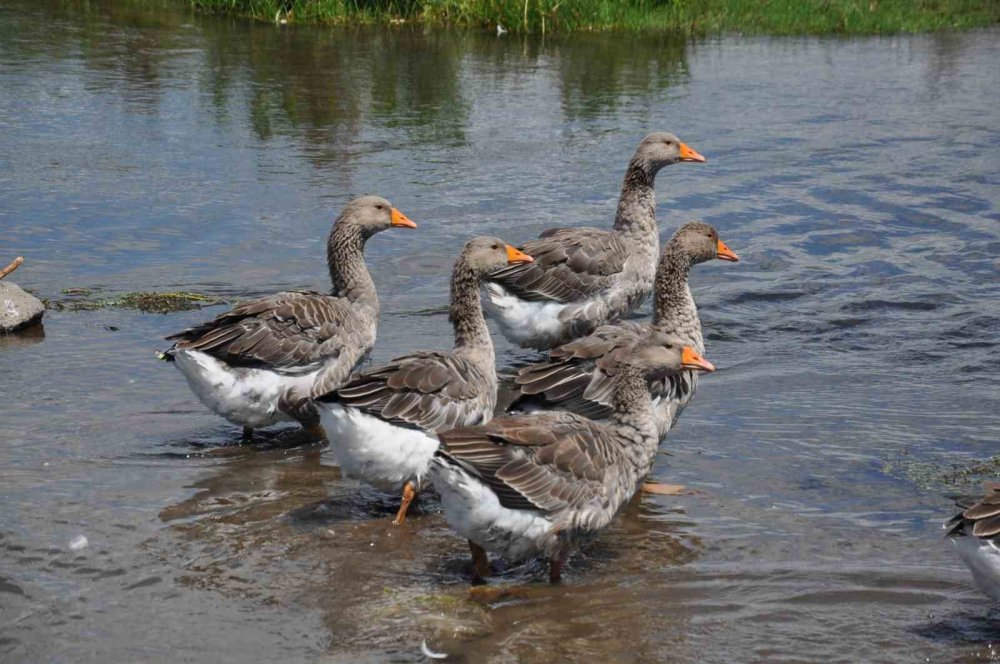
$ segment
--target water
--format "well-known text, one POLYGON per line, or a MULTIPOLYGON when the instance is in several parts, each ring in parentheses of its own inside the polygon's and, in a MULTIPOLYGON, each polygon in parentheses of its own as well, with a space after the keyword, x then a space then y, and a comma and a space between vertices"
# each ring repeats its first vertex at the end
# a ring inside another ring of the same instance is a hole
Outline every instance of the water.
MULTIPOLYGON (((667 37, 594 36, 542 40, 405 29, 392 32, 256 25, 122 3, 11 1, 0 5, 0 263, 22 253, 28 261, 12 278, 41 296, 63 301, 62 289, 86 287, 102 298, 134 290, 193 290, 235 301, 285 288, 324 287, 323 240, 339 207, 358 193, 380 192, 421 225, 417 232, 385 232, 370 243, 367 256, 384 304, 375 362, 417 348, 447 348, 446 285, 450 262, 469 235, 488 232, 517 243, 557 224, 609 225, 624 165, 640 137, 650 130, 672 130, 710 160, 706 165, 674 165, 658 177, 659 219, 665 235, 687 218, 706 218, 743 260, 699 266, 691 276, 717 373, 708 377, 664 449, 656 478, 688 487, 681 497, 646 495, 634 501, 597 544, 571 559, 563 586, 548 587, 540 568, 515 569, 499 582, 504 595, 470 595, 465 545, 446 528, 432 500, 402 529, 388 524, 396 500, 342 479, 319 448, 287 430, 238 447, 239 431, 204 410, 172 368, 153 359, 164 335, 218 312, 219 307, 157 316, 120 309, 48 311, 43 338, 0 338, 0 658, 4 661, 419 661, 421 641, 455 661, 788 661, 996 661, 1000 616, 975 590, 939 526, 953 511, 950 494, 974 486, 952 473, 997 453, 1000 214, 1000 42, 996 31, 873 39, 716 39, 686 43, 667 37)), ((505 369, 532 356, 500 341, 499 364, 505 369)))

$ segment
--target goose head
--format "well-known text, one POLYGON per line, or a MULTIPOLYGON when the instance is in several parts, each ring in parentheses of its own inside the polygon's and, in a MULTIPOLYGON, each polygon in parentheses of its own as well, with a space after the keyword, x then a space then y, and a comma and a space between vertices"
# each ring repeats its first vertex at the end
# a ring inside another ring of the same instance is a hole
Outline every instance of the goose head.
POLYGON ((715 370, 714 365, 699 354, 693 347, 685 345, 674 337, 664 332, 654 330, 624 349, 619 359, 624 363, 641 369, 649 379, 656 380, 684 370, 711 372, 715 370))
POLYGON ((678 229, 670 241, 679 245, 690 258, 692 265, 715 259, 736 262, 740 259, 738 255, 726 246, 713 226, 701 221, 692 221, 685 224, 678 229))
POLYGON ((364 237, 370 237, 375 234, 393 227, 414 228, 418 226, 404 214, 390 204, 386 199, 371 195, 354 198, 346 205, 338 219, 336 224, 349 224, 360 229, 364 237))
POLYGON ((673 134, 668 132, 655 132, 646 136, 639 144, 633 157, 633 161, 639 163, 651 174, 655 174, 665 166, 679 162, 707 162, 704 157, 684 143, 673 134))
POLYGON ((490 274, 508 265, 535 261, 532 257, 495 237, 481 236, 468 241, 463 249, 460 260, 474 275, 482 277, 490 274))

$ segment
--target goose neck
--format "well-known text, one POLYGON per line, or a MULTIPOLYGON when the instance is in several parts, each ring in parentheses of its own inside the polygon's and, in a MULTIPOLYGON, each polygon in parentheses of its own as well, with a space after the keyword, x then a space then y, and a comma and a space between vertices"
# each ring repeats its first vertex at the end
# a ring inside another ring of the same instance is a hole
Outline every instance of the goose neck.
POLYGON ((651 235, 656 237, 657 232, 655 214, 655 174, 651 173, 648 167, 634 157, 625 173, 619 199, 614 226, 615 230, 627 235, 647 236, 651 235))
POLYGON ((493 345, 483 313, 480 297, 480 280, 461 259, 456 265, 451 279, 451 300, 449 317, 454 333, 456 350, 470 352, 475 355, 482 355, 484 360, 488 359, 490 365, 493 365, 493 345))
POLYGON ((690 258, 679 244, 672 240, 667 246, 657 267, 654 285, 653 324, 658 325, 668 324, 681 318, 687 318, 692 311, 697 311, 689 288, 688 281, 691 265, 690 258))
POLYGON ((378 300, 375 286, 364 260, 364 249, 366 238, 361 228, 349 223, 336 223, 329 237, 327 248, 327 257, 331 283, 331 295, 344 298, 355 304, 368 307, 378 313, 378 300))

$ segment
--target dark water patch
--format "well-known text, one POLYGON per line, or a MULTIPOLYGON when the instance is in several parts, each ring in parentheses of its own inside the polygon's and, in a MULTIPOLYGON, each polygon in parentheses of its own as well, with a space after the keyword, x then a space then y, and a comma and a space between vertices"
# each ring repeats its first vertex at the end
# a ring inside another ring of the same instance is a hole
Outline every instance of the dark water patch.
POLYGON ((0 577, 0 593, 22 596, 22 597, 26 595, 25 591, 14 583, 4 577, 0 577))
POLYGON ((778 291, 771 290, 762 292, 741 292, 727 299, 727 302, 733 304, 741 304, 759 302, 781 302, 790 301, 816 294, 808 292, 800 292, 778 291))
POLYGON ((878 277, 882 278, 895 277, 900 277, 908 274, 906 270, 887 261, 874 260, 855 266, 845 274, 852 278, 865 278, 878 277))
POLYGON ((160 575, 153 575, 125 586, 124 591, 130 591, 155 586, 163 582, 164 580, 160 575))
POLYGON ((884 311, 925 312, 934 310, 954 303, 954 299, 941 295, 936 295, 931 299, 916 301, 892 301, 876 299, 856 301, 845 304, 840 307, 841 311, 849 313, 872 311, 880 312, 884 311))
MULTIPOLYGON (((922 638, 954 645, 975 645, 980 647, 971 650, 968 661, 995 661, 1000 658, 1000 650, 997 646, 997 629, 1000 624, 1000 610, 988 606, 979 611, 963 611, 944 616, 932 615, 930 620, 923 624, 911 628, 912 633, 922 638)), ((977 600, 977 604, 984 603, 977 600)))
POLYGON ((818 233, 811 234, 802 246, 811 254, 819 256, 828 256, 838 252, 885 247, 888 246, 888 239, 882 234, 863 229, 858 229, 844 232, 818 233))
MULTIPOLYGON (((301 527, 314 528, 335 525, 358 520, 379 520, 387 524, 394 518, 399 508, 401 494, 378 491, 364 484, 359 484, 346 491, 337 491, 329 498, 317 503, 292 510, 285 516, 290 522, 301 527)), ((407 516, 417 518, 425 514, 438 512, 440 508, 439 502, 433 490, 421 491, 408 510, 407 516)))
POLYGON ((934 196, 931 200, 931 204, 937 207, 956 212, 966 213, 970 214, 990 211, 992 207, 989 201, 973 196, 952 194, 934 196))

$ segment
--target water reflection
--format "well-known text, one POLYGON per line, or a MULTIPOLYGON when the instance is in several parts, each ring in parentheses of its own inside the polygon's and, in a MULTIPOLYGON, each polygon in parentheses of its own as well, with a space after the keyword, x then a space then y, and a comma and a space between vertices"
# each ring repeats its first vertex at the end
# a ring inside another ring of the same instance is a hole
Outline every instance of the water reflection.
POLYGON ((337 635, 331 650, 416 654, 418 644, 426 638, 436 649, 478 660, 503 654, 525 661, 547 661, 553 642, 564 656, 600 656, 603 661, 620 661, 621 654, 639 652, 652 661, 655 652, 682 644, 691 616, 676 611, 668 622, 658 612, 667 584, 621 580, 668 577, 668 571, 693 562, 704 545, 689 532, 694 524, 657 497, 635 498, 603 537, 571 558, 565 586, 549 587, 543 563, 531 562, 500 573, 487 588, 470 588, 468 554, 465 543, 445 526, 433 496, 424 495, 419 509, 403 528, 390 525, 396 497, 382 495, 358 483, 341 479, 336 469, 322 463, 321 448, 266 450, 243 448, 213 448, 197 462, 207 464, 207 475, 194 483, 191 497, 161 510, 160 517, 183 544, 172 555, 184 566, 180 582, 186 586, 276 604, 291 602, 320 609, 331 634, 337 635), (657 616, 654 621, 635 620, 637 611, 657 616), (279 569, 294 570, 295 574, 283 577, 279 569))
MULTIPOLYGON (((285 29, 250 23, 227 23, 153 9, 141 2, 91 3, 50 0, 44 10, 19 3, 16 10, 37 14, 37 24, 25 20, 31 34, 21 37, 53 60, 76 53, 92 74, 87 86, 119 94, 134 112, 151 114, 163 111, 165 88, 180 84, 187 71, 198 78, 202 103, 210 103, 219 122, 240 122, 246 116, 260 140, 288 135, 304 142, 306 156, 319 168, 342 168, 370 123, 401 131, 413 141, 443 147, 463 145, 473 100, 463 93, 469 70, 501 80, 539 67, 552 69, 566 120, 586 119, 614 112, 625 97, 648 98, 649 93, 661 90, 686 77, 686 43, 682 36, 638 35, 624 41, 615 34, 580 35, 543 41, 496 38, 489 35, 444 31, 359 29, 348 32, 308 27, 285 29), (62 20, 52 29, 41 29, 42 19, 51 24, 54 14, 62 20)), ((17 60, 25 52, 7 47, 4 60, 17 60)))
POLYGON ((615 112, 624 97, 637 98, 641 106, 650 104, 654 98, 650 94, 684 81, 688 71, 686 60, 687 40, 681 35, 645 35, 624 40, 618 34, 598 34, 584 38, 577 37, 560 42, 552 47, 558 63, 562 107, 567 119, 587 119, 615 112))

